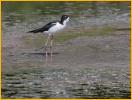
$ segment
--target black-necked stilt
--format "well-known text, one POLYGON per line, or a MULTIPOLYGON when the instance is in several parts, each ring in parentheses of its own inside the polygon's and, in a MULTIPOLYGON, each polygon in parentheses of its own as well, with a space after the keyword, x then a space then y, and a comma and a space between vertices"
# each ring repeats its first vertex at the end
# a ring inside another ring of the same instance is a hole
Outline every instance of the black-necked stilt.
POLYGON ((46 61, 48 56, 47 49, 48 44, 50 41, 50 45, 51 57, 52 59, 52 51, 53 37, 54 33, 55 33, 63 29, 66 25, 69 20, 69 16, 65 15, 62 15, 61 20, 59 21, 54 21, 47 24, 41 28, 27 32, 30 33, 41 33, 48 34, 48 36, 47 40, 45 44, 46 54, 46 61))

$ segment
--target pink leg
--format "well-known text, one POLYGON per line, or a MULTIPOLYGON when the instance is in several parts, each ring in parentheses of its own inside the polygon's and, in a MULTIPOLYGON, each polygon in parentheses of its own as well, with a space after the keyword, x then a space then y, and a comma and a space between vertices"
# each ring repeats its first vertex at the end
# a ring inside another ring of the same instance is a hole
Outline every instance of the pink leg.
POLYGON ((47 49, 48 43, 50 39, 50 35, 49 35, 46 41, 45 45, 46 57, 46 64, 48 60, 48 50, 47 49))
POLYGON ((53 35, 51 35, 50 44, 50 50, 51 62, 52 62, 53 55, 52 51, 53 41, 53 35))

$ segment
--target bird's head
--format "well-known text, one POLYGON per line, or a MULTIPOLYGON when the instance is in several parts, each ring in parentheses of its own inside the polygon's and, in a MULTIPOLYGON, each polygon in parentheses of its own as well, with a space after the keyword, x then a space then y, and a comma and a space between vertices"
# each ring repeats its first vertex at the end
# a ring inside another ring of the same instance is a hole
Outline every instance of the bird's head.
POLYGON ((70 19, 68 15, 62 15, 61 19, 61 23, 64 24, 66 24, 69 20, 70 19))

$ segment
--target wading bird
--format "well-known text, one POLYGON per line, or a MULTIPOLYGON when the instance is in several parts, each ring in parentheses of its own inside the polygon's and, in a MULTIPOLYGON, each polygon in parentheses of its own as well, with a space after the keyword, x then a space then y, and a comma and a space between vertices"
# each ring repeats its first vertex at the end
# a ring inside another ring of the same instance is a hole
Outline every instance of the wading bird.
POLYGON ((50 22, 41 28, 36 29, 28 32, 29 33, 43 33, 48 35, 45 45, 46 56, 46 60, 47 62, 48 55, 48 51, 47 50, 49 41, 50 43, 50 50, 51 60, 52 58, 52 49, 53 39, 53 35, 57 32, 63 29, 66 25, 69 20, 69 16, 67 15, 62 15, 61 20, 60 21, 56 21, 50 22))

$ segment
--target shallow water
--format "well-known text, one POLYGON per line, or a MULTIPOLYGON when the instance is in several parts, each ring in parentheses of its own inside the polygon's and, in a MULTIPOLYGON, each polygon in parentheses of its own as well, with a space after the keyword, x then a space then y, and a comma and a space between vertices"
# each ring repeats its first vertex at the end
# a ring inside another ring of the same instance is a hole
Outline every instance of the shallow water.
MULTIPOLYGON (((33 72, 33 70, 29 72, 30 71, 22 71, 18 73, 12 73, 4 74, 4 78, 3 76, 4 81, 3 90, 2 88, 3 93, 3 97, 18 98, 20 97, 23 98, 29 97, 34 98, 38 98, 36 97, 43 98, 127 98, 131 95, 130 94, 127 90, 125 89, 130 87, 126 87, 120 88, 124 85, 122 83, 118 82, 115 81, 115 82, 107 84, 101 83, 101 80, 103 83, 104 79, 100 80, 100 76, 92 75, 95 74, 91 72, 87 69, 79 71, 75 71, 73 72, 69 70, 59 69, 55 69, 49 70, 45 69, 45 71, 43 71, 40 69, 35 69, 33 72)), ((113 76, 109 76, 107 77, 116 78, 113 76)))
POLYGON ((120 3, 114 2, 115 3, 107 2, 59 2, 22 2, 20 3, 16 2, 2 2, 2 31, 3 41, 2 45, 3 49, 2 78, 2 97, 5 98, 130 98, 130 88, 129 55, 129 44, 130 14, 130 2, 124 2, 120 3), (55 58, 53 64, 46 66, 44 62, 45 53, 35 50, 43 46, 43 39, 41 35, 40 36, 32 34, 25 33, 30 30, 35 29, 42 26, 48 22, 52 20, 59 20, 61 15, 67 14, 72 18, 67 28, 64 33, 71 33, 76 35, 74 36, 69 35, 65 40, 66 35, 64 34, 60 35, 63 40, 53 47, 55 50, 53 54, 54 58, 55 58), (93 38, 87 37, 79 41, 79 39, 75 40, 76 36, 79 31, 82 34, 79 36, 90 36, 90 34, 95 34, 93 38), (111 38, 109 35, 115 33, 111 38), (115 28, 120 30, 113 30, 115 28), (120 35, 116 37, 117 33, 120 35))

